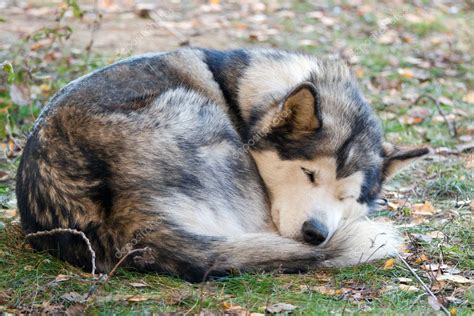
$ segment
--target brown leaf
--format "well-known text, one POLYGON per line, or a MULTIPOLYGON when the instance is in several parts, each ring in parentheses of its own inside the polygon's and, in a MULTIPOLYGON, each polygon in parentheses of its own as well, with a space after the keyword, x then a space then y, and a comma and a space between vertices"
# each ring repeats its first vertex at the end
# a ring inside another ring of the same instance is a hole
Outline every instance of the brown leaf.
POLYGON ((463 101, 467 103, 474 104, 474 90, 471 90, 473 91, 469 91, 463 98, 463 101))
POLYGON ((278 313, 280 313, 291 312, 297 308, 297 307, 291 304, 283 303, 278 303, 270 306, 266 307, 266 312, 273 314, 278 313))
POLYGON ((423 255, 418 256, 415 261, 416 264, 420 264, 429 260, 427 256, 425 254, 421 254, 423 255))
POLYGON ((412 70, 407 68, 400 68, 399 70, 398 68, 398 73, 401 77, 405 78, 410 79, 414 77, 414 74, 412 70))
POLYGON ((429 201, 425 201, 424 203, 417 203, 412 205, 412 210, 413 210, 412 214, 416 215, 427 216, 433 215, 436 211, 436 210, 433 206, 429 201))
POLYGON ((56 276, 55 281, 57 282, 61 282, 66 281, 72 278, 70 277, 72 276, 68 275, 60 274, 56 276))
POLYGON ((85 308, 85 304, 77 303, 73 304, 71 304, 66 310, 64 314, 67 315, 82 315, 85 308))
POLYGON ((455 283, 464 284, 470 284, 474 283, 474 281, 466 278, 465 277, 460 275, 443 274, 438 276, 437 276, 436 280, 439 281, 447 281, 455 283))
POLYGON ((11 294, 8 292, 0 292, 0 305, 5 305, 9 303, 7 302, 9 302, 11 298, 11 294))
POLYGON ((17 210, 15 209, 0 209, 0 218, 9 219, 16 217, 17 213, 17 210))
POLYGON ((129 285, 136 288, 143 288, 149 286, 145 283, 141 282, 130 282, 129 285))
POLYGON ((384 33, 378 38, 378 42, 382 44, 393 44, 399 37, 399 33, 394 30, 389 30, 384 33))
POLYGON ((249 314, 249 311, 239 305, 235 305, 230 303, 225 302, 221 304, 223 308, 226 313, 227 314, 236 315, 240 315, 245 316, 249 314))
POLYGON ((10 177, 9 178, 9 173, 2 170, 0 170, 0 181, 7 181, 10 177))
POLYGON ((464 167, 468 169, 474 169, 474 155, 470 156, 469 156, 464 159, 464 167))
POLYGON ((388 209, 392 211, 396 211, 400 205, 400 204, 394 201, 389 201, 387 204, 388 209))
POLYGON ((395 259, 393 258, 389 258, 391 259, 386 260, 383 267, 384 270, 392 269, 393 268, 395 263, 395 259))
POLYGON ((135 295, 126 299, 128 300, 126 301, 133 302, 140 302, 147 301, 151 298, 148 296, 139 295, 135 295))
POLYGON ((416 287, 411 285, 402 284, 399 284, 400 291, 401 290, 405 292, 416 292, 420 290, 416 287))
POLYGON ((410 278, 399 277, 398 279, 397 277, 397 280, 398 282, 404 284, 411 283, 414 281, 410 278))

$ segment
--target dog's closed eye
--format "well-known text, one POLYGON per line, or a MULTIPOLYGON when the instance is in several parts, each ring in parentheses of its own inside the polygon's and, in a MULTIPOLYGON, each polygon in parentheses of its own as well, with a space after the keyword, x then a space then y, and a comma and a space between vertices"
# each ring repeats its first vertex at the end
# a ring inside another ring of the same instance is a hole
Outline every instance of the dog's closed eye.
POLYGON ((340 196, 339 199, 341 201, 347 200, 350 199, 354 199, 357 197, 354 195, 342 195, 344 196, 340 196))
POLYGON ((303 172, 308 178, 312 183, 315 183, 315 180, 316 176, 315 171, 310 170, 303 167, 301 167, 301 169, 303 172))

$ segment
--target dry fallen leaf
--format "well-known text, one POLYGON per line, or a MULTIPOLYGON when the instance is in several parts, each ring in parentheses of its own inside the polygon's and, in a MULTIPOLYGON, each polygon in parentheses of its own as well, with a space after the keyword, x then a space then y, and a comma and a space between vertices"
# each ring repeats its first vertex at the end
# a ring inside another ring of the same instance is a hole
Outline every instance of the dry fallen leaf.
POLYGON ((416 264, 420 264, 424 262, 428 261, 428 257, 424 254, 420 255, 420 256, 416 258, 415 262, 416 264))
POLYGON ((398 68, 398 73, 401 77, 405 78, 410 79, 414 77, 414 75, 413 71, 407 68, 400 68, 399 70, 398 68))
POLYGON ((68 275, 60 274, 56 276, 55 281, 57 282, 61 282, 66 281, 72 278, 70 277, 72 276, 68 275))
POLYGON ((474 104, 474 91, 469 91, 463 98, 463 100, 464 102, 474 104))
POLYGON ((17 210, 15 209, 0 209, 0 218, 8 219, 13 218, 17 215, 17 210))
POLYGON ((378 38, 378 42, 382 44, 392 44, 398 39, 399 35, 395 30, 388 30, 378 38))
POLYGON ((386 260, 383 267, 384 270, 392 269, 393 268, 395 263, 395 259, 393 258, 389 258, 391 259, 386 260))
POLYGON ((266 312, 273 314, 278 313, 291 312, 297 308, 297 307, 291 304, 283 303, 279 303, 266 307, 266 312))
POLYGON ((398 279, 397 277, 397 281, 400 283, 405 284, 413 282, 414 281, 410 278, 399 277, 398 279))
POLYGON ((129 285, 136 288, 143 288, 148 286, 148 285, 142 282, 130 282, 129 285))
POLYGON ((0 170, 0 181, 7 181, 9 178, 9 173, 2 170, 0 170))
POLYGON ((395 211, 398 209, 399 205, 399 203, 393 201, 389 201, 388 200, 387 205, 388 210, 395 211))
POLYGON ((464 284, 470 284, 474 283, 474 281, 466 278, 465 277, 460 275, 442 274, 443 275, 439 275, 436 279, 438 281, 447 281, 455 283, 464 284))
POLYGON ((448 268, 448 266, 444 264, 424 264, 426 265, 422 265, 421 268, 422 269, 426 271, 436 271, 446 269, 448 268))
POLYGON ((416 292, 420 290, 416 287, 411 285, 402 284, 399 284, 400 291, 401 290, 405 292, 416 292))
POLYGON ((223 303, 222 304, 223 308, 226 313, 226 314, 235 315, 240 315, 245 316, 249 315, 249 311, 239 305, 234 305, 230 303, 225 302, 223 303))
POLYGON ((474 155, 472 156, 470 156, 464 159, 464 167, 467 169, 474 169, 474 155))
POLYGON ((412 210, 413 210, 412 214, 416 215, 427 216, 433 215, 436 211, 436 210, 433 206, 429 201, 425 201, 424 203, 416 203, 412 205, 412 210))
POLYGON ((146 301, 150 299, 150 297, 140 295, 137 295, 127 298, 127 301, 132 302, 141 302, 146 301))

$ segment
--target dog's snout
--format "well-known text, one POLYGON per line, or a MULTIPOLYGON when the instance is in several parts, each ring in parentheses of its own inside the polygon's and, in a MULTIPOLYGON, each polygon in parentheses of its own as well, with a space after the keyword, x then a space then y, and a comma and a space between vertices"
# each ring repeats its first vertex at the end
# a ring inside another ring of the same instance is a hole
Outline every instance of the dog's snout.
POLYGON ((328 230, 326 226, 319 221, 314 219, 313 219, 303 223, 302 232, 304 241, 314 245, 319 245, 323 243, 326 239, 328 236, 328 230))

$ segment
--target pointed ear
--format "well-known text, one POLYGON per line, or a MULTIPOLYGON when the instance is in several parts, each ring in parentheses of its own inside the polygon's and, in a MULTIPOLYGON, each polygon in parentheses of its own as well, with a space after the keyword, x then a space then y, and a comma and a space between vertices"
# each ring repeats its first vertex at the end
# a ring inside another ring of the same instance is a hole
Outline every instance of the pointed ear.
POLYGON ((280 105, 276 118, 273 119, 272 127, 279 127, 288 126, 291 130, 300 131, 313 131, 319 129, 322 125, 321 117, 319 111, 319 97, 315 86, 309 82, 304 82, 293 89, 284 99, 280 105))
POLYGON ((417 159, 429 153, 430 151, 427 147, 417 148, 409 148, 397 147, 389 143, 383 143, 383 156, 384 154, 383 170, 384 178, 389 179, 395 175, 404 168, 409 165, 417 159))

